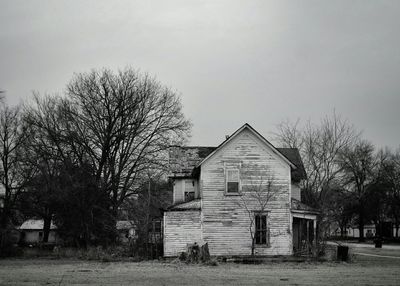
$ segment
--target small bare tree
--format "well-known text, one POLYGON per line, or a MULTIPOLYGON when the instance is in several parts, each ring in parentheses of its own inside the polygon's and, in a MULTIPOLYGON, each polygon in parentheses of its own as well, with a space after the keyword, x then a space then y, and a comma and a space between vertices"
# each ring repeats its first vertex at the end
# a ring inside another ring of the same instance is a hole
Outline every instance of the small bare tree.
MULTIPOLYGON (((244 172, 243 177, 243 184, 241 194, 239 199, 236 204, 247 213, 248 219, 248 229, 251 239, 251 255, 254 256, 257 237, 256 228, 257 224, 257 215, 266 215, 269 210, 271 201, 274 199, 281 188, 277 183, 273 174, 268 169, 259 172, 261 173, 256 176, 250 171, 244 172)), ((248 170, 256 170, 260 167, 254 165, 244 167, 248 170)), ((269 229, 266 224, 265 227, 267 234, 266 240, 269 244, 269 229)))

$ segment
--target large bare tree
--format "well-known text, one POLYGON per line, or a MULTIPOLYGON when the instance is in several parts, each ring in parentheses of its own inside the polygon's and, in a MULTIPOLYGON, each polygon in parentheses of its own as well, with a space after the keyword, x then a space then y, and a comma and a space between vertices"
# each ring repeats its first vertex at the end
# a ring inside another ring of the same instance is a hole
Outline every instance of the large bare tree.
POLYGON ((166 163, 164 150, 173 142, 181 142, 188 135, 191 125, 183 114, 179 96, 170 89, 165 87, 155 79, 147 75, 143 75, 132 69, 128 68, 115 73, 107 69, 101 70, 94 70, 88 73, 76 74, 67 87, 67 95, 71 98, 70 121, 74 123, 71 127, 71 134, 84 150, 96 171, 96 176, 99 188, 105 189, 110 195, 115 213, 124 199, 135 193, 139 181, 149 169, 162 167, 166 163))

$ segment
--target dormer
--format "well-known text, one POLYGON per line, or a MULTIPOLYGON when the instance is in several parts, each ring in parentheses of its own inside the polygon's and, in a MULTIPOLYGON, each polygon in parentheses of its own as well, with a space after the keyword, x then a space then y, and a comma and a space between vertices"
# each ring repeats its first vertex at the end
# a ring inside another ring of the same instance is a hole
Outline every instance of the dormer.
POLYGON ((173 182, 173 204, 185 202, 200 198, 199 173, 197 172, 196 166, 216 148, 214 147, 208 147, 184 146, 186 147, 178 146, 171 146, 169 150, 169 168, 170 170, 169 177, 173 182))

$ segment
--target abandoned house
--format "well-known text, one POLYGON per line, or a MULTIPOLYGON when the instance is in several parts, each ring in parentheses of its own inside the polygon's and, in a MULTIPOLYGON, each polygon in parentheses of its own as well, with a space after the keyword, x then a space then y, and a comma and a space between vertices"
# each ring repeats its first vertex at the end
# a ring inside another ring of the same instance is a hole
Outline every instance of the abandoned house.
POLYGON ((288 148, 276 148, 248 124, 245 124, 217 147, 171 147, 169 154, 170 177, 173 181, 173 205, 164 211, 164 257, 177 256, 186 250, 188 244, 208 242, 210 254, 215 256, 250 255, 253 249, 255 255, 289 255, 309 250, 314 240, 318 212, 302 203, 299 185, 306 175, 298 149, 288 148))

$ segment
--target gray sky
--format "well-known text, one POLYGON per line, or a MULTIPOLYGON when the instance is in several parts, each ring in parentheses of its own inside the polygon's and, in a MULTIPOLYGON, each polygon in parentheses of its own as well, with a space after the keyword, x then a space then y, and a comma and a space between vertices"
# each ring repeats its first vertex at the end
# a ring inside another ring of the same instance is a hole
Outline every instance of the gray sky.
POLYGON ((13 104, 30 97, 32 89, 44 93, 62 92, 74 72, 83 72, 95 68, 107 67, 115 69, 131 66, 156 76, 160 81, 178 91, 182 97, 185 114, 194 122, 191 145, 217 145, 246 121, 269 139, 277 123, 287 119, 317 120, 335 110, 364 132, 364 136, 378 146, 399 147, 400 140, 400 1, 247 1, 187 1, 98 1, 0 1, 0 88, 7 91, 8 101, 13 104))

